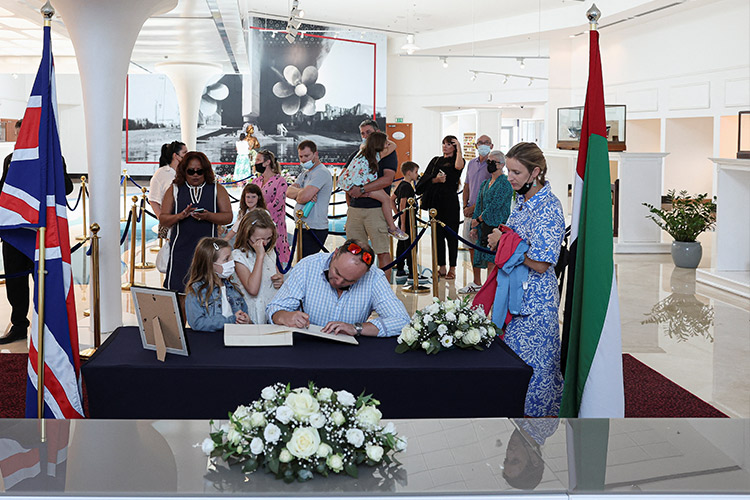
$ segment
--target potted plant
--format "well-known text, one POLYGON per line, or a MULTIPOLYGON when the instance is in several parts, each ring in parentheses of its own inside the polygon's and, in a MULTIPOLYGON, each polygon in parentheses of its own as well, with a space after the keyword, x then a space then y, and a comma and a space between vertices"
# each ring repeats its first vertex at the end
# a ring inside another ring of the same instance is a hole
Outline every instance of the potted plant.
POLYGON ((648 217, 674 238, 671 249, 673 261, 677 267, 690 268, 697 268, 702 256, 702 246, 696 239, 701 233, 714 227, 716 220, 715 213, 716 205, 705 193, 690 197, 684 190, 675 195, 675 190, 669 190, 668 195, 672 201, 672 210, 663 210, 647 203, 643 203, 651 213, 648 217))

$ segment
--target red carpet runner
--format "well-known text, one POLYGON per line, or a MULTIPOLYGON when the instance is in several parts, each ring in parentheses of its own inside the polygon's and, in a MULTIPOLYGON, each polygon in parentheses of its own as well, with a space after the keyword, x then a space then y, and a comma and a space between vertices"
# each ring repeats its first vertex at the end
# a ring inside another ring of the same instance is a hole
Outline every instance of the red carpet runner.
MULTIPOLYGON (((675 417, 680 418, 703 418, 728 417, 726 415, 628 354, 623 354, 623 360, 625 403, 625 416, 635 418, 675 417)), ((24 413, 26 382, 26 354, 1 354, 0 359, 0 418, 23 418, 24 413)))

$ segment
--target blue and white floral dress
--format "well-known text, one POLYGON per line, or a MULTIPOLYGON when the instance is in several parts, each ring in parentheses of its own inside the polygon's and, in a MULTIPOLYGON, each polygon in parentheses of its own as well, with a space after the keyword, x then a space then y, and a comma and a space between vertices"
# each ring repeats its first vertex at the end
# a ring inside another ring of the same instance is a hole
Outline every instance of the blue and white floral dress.
POLYGON ((515 314, 506 328, 504 340, 534 371, 530 381, 525 404, 525 415, 535 417, 556 416, 559 412, 563 386, 563 380, 560 368, 560 345, 558 309, 559 303, 558 283, 555 274, 554 267, 558 259, 565 228, 565 222, 561 203, 551 190, 548 182, 527 201, 520 195, 506 223, 530 246, 527 255, 530 259, 551 264, 543 274, 529 269, 528 280, 523 284, 525 288, 520 316, 515 314))

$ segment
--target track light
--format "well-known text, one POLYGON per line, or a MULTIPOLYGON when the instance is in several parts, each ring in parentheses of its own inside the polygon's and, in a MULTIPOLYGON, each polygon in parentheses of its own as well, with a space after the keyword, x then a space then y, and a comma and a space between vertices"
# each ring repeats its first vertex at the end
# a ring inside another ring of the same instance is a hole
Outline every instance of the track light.
POLYGON ((448 68, 448 64, 447 57, 440 57, 440 59, 442 62, 443 69, 444 68, 448 68))
POLYGON ((528 86, 531 86, 533 83, 533 78, 530 78, 529 81, 528 86))
POLYGON ((298 14, 296 15, 300 18, 304 18, 305 14, 305 11, 303 10, 299 10, 298 14))
POLYGON ((507 84, 509 80, 509 76, 507 75, 506 74, 503 81, 503 85, 507 84))
POLYGON ((476 71, 470 71, 470 77, 471 81, 475 81, 477 79, 477 75, 476 71))
POLYGON ((294 43, 295 39, 295 35, 291 34, 292 33, 287 33, 285 36, 286 39, 289 44, 294 43))
POLYGON ((524 58, 518 58, 520 68, 523 69, 525 68, 525 65, 524 58))
POLYGON ((401 50, 405 50, 408 55, 412 55, 416 51, 420 49, 415 43, 415 34, 408 34, 406 38, 406 43, 401 48, 401 50))

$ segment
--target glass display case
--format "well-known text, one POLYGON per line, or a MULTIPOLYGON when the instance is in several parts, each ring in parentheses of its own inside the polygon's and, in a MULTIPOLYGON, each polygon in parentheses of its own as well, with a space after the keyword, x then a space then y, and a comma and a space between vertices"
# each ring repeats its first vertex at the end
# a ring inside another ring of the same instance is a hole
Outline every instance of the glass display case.
MULTIPOLYGON (((583 106, 558 108, 557 131, 557 149, 574 150, 579 149, 580 136, 584 110, 583 106)), ((609 151, 626 151, 626 105, 605 105, 608 147, 609 151)))

